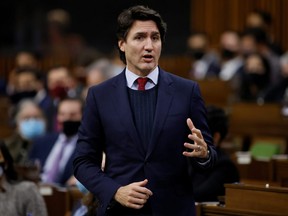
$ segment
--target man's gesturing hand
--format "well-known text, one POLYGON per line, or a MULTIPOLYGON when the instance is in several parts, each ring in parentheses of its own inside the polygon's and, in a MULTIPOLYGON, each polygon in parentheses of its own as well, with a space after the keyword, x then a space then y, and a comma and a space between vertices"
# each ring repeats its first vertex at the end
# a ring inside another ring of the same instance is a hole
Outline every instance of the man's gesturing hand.
POLYGON ((135 209, 141 209, 147 201, 152 194, 150 190, 145 187, 147 185, 148 181, 147 179, 144 180, 139 182, 135 182, 125 186, 120 187, 117 191, 114 197, 114 199, 122 205, 126 207, 132 208, 135 209))
POLYGON ((194 141, 194 144, 187 143, 184 143, 184 146, 188 149, 193 150, 189 152, 188 151, 184 151, 183 154, 184 155, 188 157, 192 157, 207 158, 209 157, 208 148, 206 143, 204 139, 200 130, 196 128, 195 127, 191 119, 189 117, 187 120, 187 125, 189 128, 191 132, 192 133, 188 135, 188 138, 193 141, 194 141))

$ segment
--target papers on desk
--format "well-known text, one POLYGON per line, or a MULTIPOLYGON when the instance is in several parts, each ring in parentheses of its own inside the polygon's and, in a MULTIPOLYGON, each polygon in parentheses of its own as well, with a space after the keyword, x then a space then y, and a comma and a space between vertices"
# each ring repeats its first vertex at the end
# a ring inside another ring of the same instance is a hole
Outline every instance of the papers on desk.
POLYGON ((249 152, 240 151, 236 152, 237 163, 240 164, 250 164, 252 160, 252 157, 250 152, 249 152))

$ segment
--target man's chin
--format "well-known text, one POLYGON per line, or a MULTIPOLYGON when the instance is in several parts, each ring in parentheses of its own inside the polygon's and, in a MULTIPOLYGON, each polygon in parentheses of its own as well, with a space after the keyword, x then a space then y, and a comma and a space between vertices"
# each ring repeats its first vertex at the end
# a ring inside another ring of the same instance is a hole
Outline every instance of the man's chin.
POLYGON ((146 72, 150 72, 155 69, 157 65, 153 63, 154 64, 150 64, 148 63, 147 65, 147 63, 144 65, 143 66, 141 69, 142 71, 148 73, 146 72))

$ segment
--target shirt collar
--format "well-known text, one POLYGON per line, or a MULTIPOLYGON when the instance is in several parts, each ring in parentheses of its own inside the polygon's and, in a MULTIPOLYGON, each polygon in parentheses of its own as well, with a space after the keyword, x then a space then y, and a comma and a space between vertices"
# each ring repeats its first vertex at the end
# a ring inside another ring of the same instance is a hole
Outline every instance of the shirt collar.
MULTIPOLYGON (((127 84, 128 87, 132 89, 133 89, 134 84, 136 79, 140 77, 141 76, 139 76, 132 72, 126 67, 125 69, 125 73, 127 84)), ((148 77, 149 78, 151 82, 153 82, 154 85, 157 85, 158 81, 159 73, 159 67, 156 67, 154 70, 149 73, 146 77, 148 77)))
POLYGON ((59 134, 58 140, 60 140, 62 142, 66 141, 67 143, 67 144, 72 142, 73 139, 73 141, 78 138, 78 134, 76 134, 72 136, 68 137, 67 137, 63 132, 59 134))

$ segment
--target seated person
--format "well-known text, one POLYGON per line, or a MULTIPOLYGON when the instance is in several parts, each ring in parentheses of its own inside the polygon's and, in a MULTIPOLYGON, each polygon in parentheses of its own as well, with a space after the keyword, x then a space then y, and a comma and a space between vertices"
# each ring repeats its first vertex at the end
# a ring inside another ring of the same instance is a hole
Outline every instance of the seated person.
POLYGON ((80 122, 82 117, 82 102, 80 99, 72 98, 67 98, 60 101, 57 112, 57 117, 58 127, 60 132, 55 132, 44 136, 34 140, 34 143, 29 155, 29 159, 32 161, 38 160, 42 168, 42 182, 63 185, 67 184, 68 179, 73 186, 73 181, 70 179, 73 174, 73 170, 72 163, 75 152, 75 147, 76 147, 78 127, 80 126, 80 122))
POLYGON ((264 98, 265 102, 270 102, 285 103, 286 106, 288 102, 288 52, 287 52, 280 58, 281 68, 281 79, 275 84, 269 87, 264 98))
POLYGON ((211 48, 209 42, 209 36, 205 33, 200 32, 196 32, 192 34, 188 38, 187 42, 187 46, 189 55, 191 58, 191 69, 189 72, 189 77, 192 79, 200 80, 217 78, 218 74, 220 70, 220 64, 218 56, 211 48))
POLYGON ((29 150, 33 144, 33 139, 40 136, 44 135, 46 132, 46 120, 44 114, 42 110, 36 102, 31 99, 23 99, 17 106, 15 112, 14 122, 16 127, 14 133, 9 137, 5 138, 4 142, 7 146, 9 151, 11 154, 15 164, 20 165, 24 165, 28 160, 28 154, 29 150))
POLYGON ((47 212, 46 207, 44 200, 39 191, 35 183, 27 181, 18 181, 17 174, 13 166, 13 159, 10 154, 6 146, 3 142, 0 142, 0 215, 28 215, 47 216, 47 212))
POLYGON ((262 102, 267 91, 269 86, 271 85, 270 73, 271 73, 270 67, 269 63, 265 57, 258 53, 252 53, 254 54, 249 54, 245 60, 243 69, 243 73, 241 75, 241 85, 239 91, 240 100, 244 101, 257 102, 262 102))
POLYGON ((216 149, 218 156, 218 160, 213 168, 208 170, 198 170, 198 172, 192 173, 194 196, 196 202, 213 201, 218 201, 218 196, 222 196, 225 195, 225 191, 224 184, 228 183, 232 183, 239 182, 239 174, 237 169, 235 165, 229 157, 229 155, 221 148, 221 144, 227 134, 228 130, 228 119, 223 109, 212 106, 208 106, 207 109, 208 126, 209 125, 216 149))

